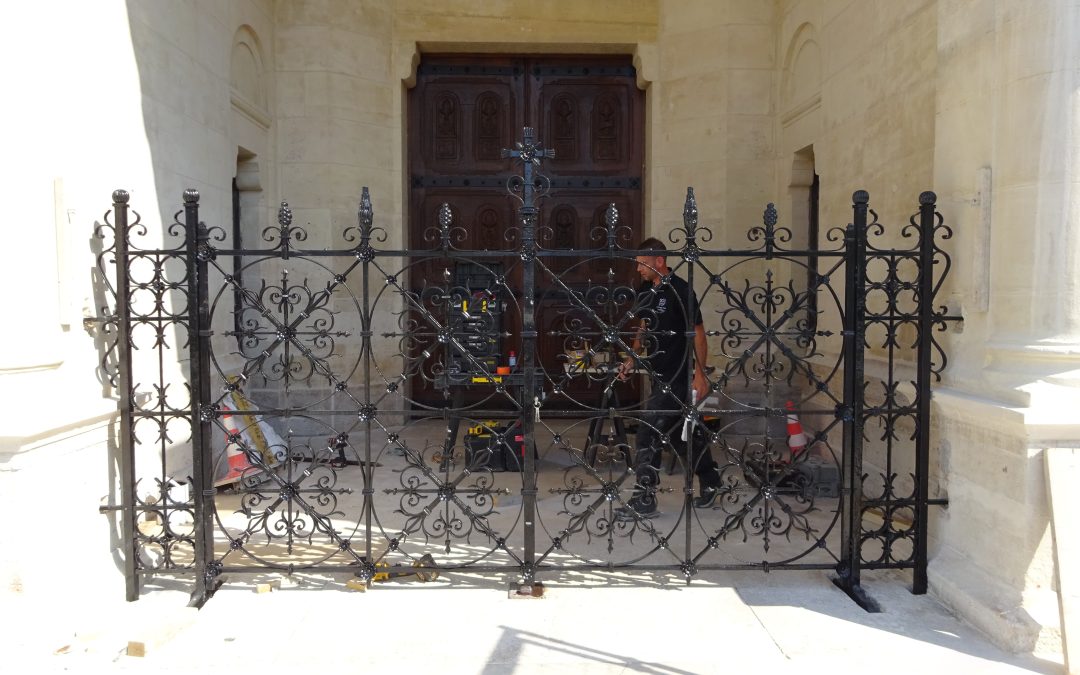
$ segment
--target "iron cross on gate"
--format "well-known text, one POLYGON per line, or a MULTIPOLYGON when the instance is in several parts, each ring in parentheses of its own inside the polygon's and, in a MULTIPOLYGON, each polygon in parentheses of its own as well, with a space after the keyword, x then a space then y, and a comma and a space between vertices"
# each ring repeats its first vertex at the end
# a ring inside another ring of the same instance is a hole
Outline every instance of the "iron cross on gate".
POLYGON ((555 155, 554 149, 546 149, 541 147, 535 141, 533 127, 523 127, 523 142, 515 142, 516 149, 503 149, 500 155, 504 158, 511 158, 520 160, 523 165, 523 174, 522 199, 523 203, 522 216, 535 215, 534 195, 535 191, 535 181, 533 173, 533 166, 539 167, 541 159, 549 158, 553 159, 555 155))

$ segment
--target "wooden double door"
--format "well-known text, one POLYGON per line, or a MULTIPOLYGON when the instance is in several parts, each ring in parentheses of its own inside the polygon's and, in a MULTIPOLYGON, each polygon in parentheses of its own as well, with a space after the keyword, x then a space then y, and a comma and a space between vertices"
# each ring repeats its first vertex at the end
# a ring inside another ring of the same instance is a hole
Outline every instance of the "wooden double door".
MULTIPOLYGON (((555 150, 555 157, 544 161, 540 172, 551 179, 551 189, 540 205, 538 240, 543 249, 582 250, 606 247, 606 240, 591 231, 603 225, 606 206, 615 204, 626 235, 620 244, 634 247, 641 238, 642 218, 644 95, 636 86, 635 72, 629 57, 503 56, 425 56, 418 68, 417 82, 409 96, 409 246, 414 251, 432 248, 431 228, 437 226, 440 204, 449 203, 459 237, 453 244, 462 250, 514 251, 518 201, 506 192, 507 180, 520 169, 500 154, 522 138, 522 127, 531 126, 542 145, 555 150)), ((537 274, 535 297, 539 363, 548 373, 561 373, 568 344, 564 328, 573 309, 553 276, 573 289, 608 283, 610 263, 599 257, 544 259, 549 272, 537 274)), ((511 255, 484 260, 503 272, 515 296, 509 307, 522 306, 520 261, 511 255)), ((446 264, 435 260, 413 266, 409 282, 412 290, 419 291, 426 281, 446 278, 446 264)), ((413 377, 411 390, 414 400, 444 406, 442 393, 428 379, 413 377)), ((568 394, 577 399, 598 402, 600 389, 584 377, 568 383, 568 394)), ((513 310, 504 316, 510 336, 502 339, 501 352, 520 351, 513 310)), ((614 264, 617 283, 634 284, 632 263, 614 264)), ((467 395, 471 400, 484 394, 478 390, 467 395)))

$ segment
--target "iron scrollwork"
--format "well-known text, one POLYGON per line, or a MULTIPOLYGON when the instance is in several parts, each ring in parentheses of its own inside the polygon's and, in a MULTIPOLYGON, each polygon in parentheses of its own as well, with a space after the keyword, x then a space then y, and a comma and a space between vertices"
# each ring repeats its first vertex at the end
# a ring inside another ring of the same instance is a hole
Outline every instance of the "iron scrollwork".
POLYGON ((355 225, 342 232, 340 248, 306 249, 310 237, 283 201, 274 226, 261 231, 263 248, 245 249, 198 221, 198 193, 185 194, 185 215, 162 232, 163 245, 134 246, 152 234, 137 215, 129 224, 126 192, 114 194, 114 211, 99 228, 98 268, 116 300, 103 310, 102 330, 116 339, 104 350, 103 371, 121 397, 126 531, 133 574, 194 572, 208 595, 224 573, 303 569, 353 573, 364 583, 417 564, 512 574, 528 581, 563 570, 664 569, 689 580, 709 569, 835 569, 854 598, 864 568, 925 568, 929 383, 945 369, 945 351, 933 335, 958 318, 933 302, 952 263, 939 242, 952 236, 928 192, 920 197, 920 211, 897 233, 877 221, 864 192, 854 195, 855 221, 804 247, 770 203, 741 248, 714 249, 692 187, 687 192, 681 225, 667 234, 666 265, 653 288, 637 288, 616 270, 666 253, 636 248, 613 203, 594 213, 590 247, 568 251, 537 224, 541 202, 553 189, 540 170, 553 154, 526 128, 521 141, 502 154, 522 172, 507 179, 508 193, 518 199, 518 221, 500 250, 465 248, 467 231, 450 203, 440 205, 425 235, 426 250, 390 250, 364 187, 355 225), (682 384, 657 380, 662 347, 686 339, 686 363, 694 364, 694 327, 663 329, 656 299, 678 279, 690 280, 697 296, 676 298, 681 312, 700 307, 706 332, 709 394, 703 401, 679 395, 682 384), (660 428, 640 401, 616 399, 627 376, 654 381, 654 390, 668 395, 673 428, 660 428), (642 482, 633 428, 656 431, 666 470, 658 483, 642 482), (617 518, 615 511, 643 492, 660 504, 661 516, 617 518), (204 474, 172 461, 194 447, 210 468, 204 474), (520 340, 519 363, 503 371, 505 340, 520 340), (195 340, 208 348, 188 361, 175 352, 195 340), (543 327, 536 324, 537 304, 553 307, 543 327), (441 392, 441 403, 417 397, 417 388, 441 392), (560 349, 540 359, 539 336, 560 349), (715 495, 696 483, 710 470, 715 495), (222 265, 236 257, 242 274, 222 265), (704 469, 705 448, 716 467, 704 469))

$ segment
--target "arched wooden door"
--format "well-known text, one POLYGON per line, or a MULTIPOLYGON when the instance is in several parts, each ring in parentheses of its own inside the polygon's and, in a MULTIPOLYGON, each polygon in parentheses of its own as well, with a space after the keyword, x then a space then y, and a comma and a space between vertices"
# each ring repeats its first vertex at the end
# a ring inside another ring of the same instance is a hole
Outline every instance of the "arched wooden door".
MULTIPOLYGON (((502 148, 511 148, 525 126, 535 127, 537 138, 557 155, 544 163, 543 173, 551 179, 551 193, 542 201, 539 222, 541 244, 547 248, 584 249, 603 247, 604 240, 591 237, 591 230, 602 223, 607 204, 614 203, 629 234, 629 245, 637 245, 642 227, 644 93, 638 89, 630 57, 507 56, 424 56, 418 70, 417 83, 408 96, 408 147, 410 183, 408 244, 413 251, 431 248, 424 231, 436 224, 439 206, 445 202, 451 205, 455 224, 464 228, 464 239, 455 243, 460 249, 507 250, 516 224, 515 200, 505 191, 512 165, 500 156, 502 148)), ((562 367, 557 357, 564 350, 563 339, 548 333, 570 305, 538 278, 537 327, 539 331, 538 358, 548 372, 562 367)), ((565 258, 552 262, 559 279, 573 289, 607 281, 608 263, 565 258)), ((412 290, 418 290, 426 281, 457 273, 433 262, 414 266, 408 279, 412 290)), ((420 376, 410 382, 414 400, 441 406, 443 394, 420 376)), ((520 278, 516 275, 513 257, 489 259, 507 271, 507 279, 520 297, 520 278)), ((599 399, 599 393, 586 390, 584 380, 573 394, 581 400, 599 399)), ((512 334, 499 345, 503 355, 518 348, 517 336, 512 334)), ((633 270, 626 264, 615 271, 620 281, 633 283, 633 270)))

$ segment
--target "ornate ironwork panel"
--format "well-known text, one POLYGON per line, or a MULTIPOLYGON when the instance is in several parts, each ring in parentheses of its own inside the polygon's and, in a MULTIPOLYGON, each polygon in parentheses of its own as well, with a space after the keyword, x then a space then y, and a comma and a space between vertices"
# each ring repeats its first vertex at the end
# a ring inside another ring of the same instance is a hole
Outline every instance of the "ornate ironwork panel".
POLYGON ((209 532, 197 525, 207 503, 192 491, 193 462, 204 455, 193 442, 192 429, 199 430, 199 400, 193 393, 198 380, 188 353, 199 327, 193 321, 197 301, 194 274, 197 246, 191 212, 180 211, 171 226, 151 233, 136 212, 129 210, 129 194, 121 189, 113 193, 113 207, 94 234, 102 243, 97 257, 98 271, 112 298, 113 306, 104 308, 106 332, 115 336, 101 365, 118 396, 120 417, 116 435, 118 476, 123 497, 118 510, 128 600, 137 599, 139 578, 158 573, 195 572, 208 564, 198 540, 209 532))
MULTIPOLYGON (((687 190, 682 224, 657 243, 635 241, 615 202, 586 211, 563 199, 540 169, 556 152, 526 128, 520 141, 501 152, 508 201, 476 199, 427 206, 423 248, 391 249, 364 187, 356 222, 329 245, 316 248, 285 202, 257 248, 232 246, 222 229, 199 224, 197 192, 185 192, 183 216, 160 234, 164 243, 135 247, 136 235, 154 237, 138 219, 129 224, 127 195, 119 190, 103 233, 116 235, 100 256, 102 273, 115 281, 115 384, 119 388, 123 539, 131 599, 145 575, 190 574, 196 603, 204 601, 227 576, 276 571, 325 574, 367 583, 397 574, 496 573, 529 584, 564 571, 633 569, 693 577, 708 569, 835 569, 838 584, 869 610, 876 606, 859 586, 862 569, 913 568, 917 593, 925 590, 930 383, 946 362, 932 331, 955 319, 933 303, 950 263, 938 242, 951 236, 927 192, 910 224, 896 232, 879 222, 862 190, 853 196, 853 223, 827 231, 816 246, 800 247, 771 204, 740 245, 714 248, 715 233, 701 224, 693 188, 687 190), (500 231, 498 247, 486 240, 488 227, 500 231)), ((616 124, 595 107, 574 123, 616 124)), ((599 133, 578 152, 613 153, 599 133)), ((574 127, 554 119, 556 141, 572 141, 574 127)), ((461 127, 449 102, 446 141, 461 127)), ((433 154, 453 149, 433 135, 433 154)))

